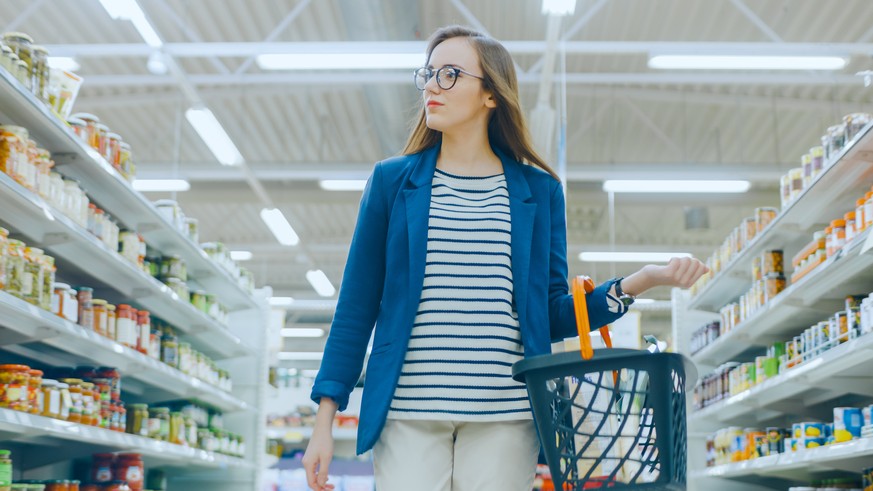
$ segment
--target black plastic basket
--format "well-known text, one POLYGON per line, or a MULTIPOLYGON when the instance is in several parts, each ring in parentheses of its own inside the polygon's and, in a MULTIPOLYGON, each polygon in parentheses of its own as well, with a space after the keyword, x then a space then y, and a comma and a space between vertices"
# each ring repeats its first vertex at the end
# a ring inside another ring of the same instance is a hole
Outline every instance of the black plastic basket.
POLYGON ((685 390, 697 379, 695 366, 686 358, 677 354, 625 349, 605 349, 596 351, 590 360, 581 359, 579 351, 540 356, 520 361, 513 366, 513 377, 527 385, 539 434, 556 489, 622 488, 629 489, 685 489, 687 449, 686 406, 685 390))

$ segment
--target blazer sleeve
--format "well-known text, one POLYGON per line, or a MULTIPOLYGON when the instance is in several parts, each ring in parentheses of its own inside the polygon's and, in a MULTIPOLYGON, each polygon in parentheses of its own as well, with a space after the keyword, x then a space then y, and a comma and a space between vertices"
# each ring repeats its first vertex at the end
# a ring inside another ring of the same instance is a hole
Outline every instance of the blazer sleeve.
MULTIPOLYGON (((551 242, 549 262, 550 274, 549 297, 550 334, 553 342, 566 338, 577 336, 576 318, 572 295, 569 292, 568 277, 565 199, 561 182, 554 180, 550 203, 551 227, 551 242)), ((609 324, 621 317, 623 313, 612 312, 608 305, 606 296, 616 280, 609 280, 587 295, 587 309, 591 328, 595 329, 609 324)))
POLYGON ((340 290, 337 305, 318 374, 311 393, 311 399, 319 404, 321 397, 329 397, 338 403, 340 412, 346 408, 350 394, 360 376, 367 346, 379 312, 382 298, 386 264, 386 243, 389 215, 384 194, 381 165, 377 164, 364 190, 340 290))

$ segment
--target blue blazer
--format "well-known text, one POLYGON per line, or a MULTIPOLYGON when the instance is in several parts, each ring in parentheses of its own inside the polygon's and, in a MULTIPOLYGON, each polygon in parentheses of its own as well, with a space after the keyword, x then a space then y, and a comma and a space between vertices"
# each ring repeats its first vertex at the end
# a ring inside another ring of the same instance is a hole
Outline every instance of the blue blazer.
MULTIPOLYGON (((349 395, 360 376, 369 339, 375 325, 375 336, 368 364, 357 439, 357 453, 364 453, 376 443, 384 425, 403 363, 422 291, 425 269, 431 190, 439 147, 435 146, 420 153, 388 159, 377 164, 364 191, 332 325, 320 368, 311 393, 314 402, 326 396, 337 402, 341 411, 347 406, 349 395)), ((565 203, 562 184, 542 170, 514 160, 494 149, 502 162, 509 195, 511 222, 511 258, 515 307, 518 313, 525 358, 550 353, 552 341, 578 335, 572 296, 568 294, 565 203)), ((613 284, 610 280, 588 295, 588 310, 591 326, 603 326, 616 320, 621 314, 609 312, 605 294, 613 284)))

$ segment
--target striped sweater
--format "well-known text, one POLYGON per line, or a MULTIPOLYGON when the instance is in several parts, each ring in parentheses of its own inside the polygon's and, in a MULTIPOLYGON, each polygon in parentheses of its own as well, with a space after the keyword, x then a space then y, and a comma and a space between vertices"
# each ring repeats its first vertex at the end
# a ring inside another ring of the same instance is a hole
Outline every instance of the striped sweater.
POLYGON ((511 225, 506 181, 503 174, 487 177, 465 177, 448 174, 437 169, 433 180, 423 289, 404 363, 388 416, 393 419, 472 421, 491 421, 532 419, 526 386, 511 379, 511 365, 524 357, 517 313, 514 306, 511 261, 511 225))

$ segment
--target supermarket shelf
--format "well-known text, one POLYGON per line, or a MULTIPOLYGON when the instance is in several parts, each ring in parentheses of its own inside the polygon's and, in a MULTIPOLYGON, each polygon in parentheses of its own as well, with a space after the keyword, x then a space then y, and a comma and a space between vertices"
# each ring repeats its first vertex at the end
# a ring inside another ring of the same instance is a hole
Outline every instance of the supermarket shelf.
MULTIPOLYGON (((309 427, 267 427, 267 438, 272 439, 280 439, 291 442, 301 442, 312 437, 313 428, 309 427)), ((338 428, 334 427, 332 433, 335 441, 355 441, 357 438, 357 428, 338 428)))
POLYGON ((190 275, 206 290, 218 296, 220 302, 231 310, 258 308, 252 294, 243 289, 222 267, 210 260, 202 250, 163 218, 151 202, 136 190, 108 163, 94 150, 83 142, 39 100, 26 90, 6 70, 0 70, 0 114, 8 121, 28 129, 31 136, 41 146, 49 150, 58 165, 57 170, 64 175, 78 180, 91 197, 112 215, 128 227, 141 233, 148 243, 166 255, 178 254, 186 261, 190 275))
POLYGON ((873 437, 811 449, 806 449, 790 454, 768 456, 748 461, 729 464, 691 472, 691 478, 744 478, 752 476, 764 476, 780 478, 796 481, 807 481, 824 472, 847 471, 855 473, 869 464, 873 456, 873 437))
POLYGON ((121 301, 133 301, 157 316, 172 324, 194 341, 196 348, 216 359, 248 355, 252 350, 225 327, 189 303, 183 301, 165 285, 141 270, 104 245, 101 241, 64 215, 51 207, 40 197, 17 183, 7 175, 0 173, 0 208, 5 210, 3 221, 62 261, 61 273, 91 278, 86 284, 119 292, 121 301))
POLYGON ((801 415, 817 404, 849 394, 859 394, 873 398, 873 386, 862 381, 873 372, 873 334, 867 334, 826 351, 822 355, 789 370, 748 390, 695 412, 691 412, 688 418, 689 426, 693 432, 711 433, 727 426, 760 426, 764 422, 786 415, 801 415))
POLYGON ((809 187, 742 251, 691 300, 688 308, 698 310, 707 310, 715 312, 747 291, 751 284, 751 266, 753 258, 765 250, 784 249, 786 261, 812 240, 813 226, 822 226, 854 209, 856 200, 867 192, 873 182, 873 122, 859 132, 858 136, 835 157, 834 164, 823 171, 809 187))
POLYGON ((150 402, 178 398, 194 399, 226 412, 240 411, 249 407, 245 402, 210 384, 187 375, 161 362, 32 305, 5 292, 0 292, 0 324, 4 329, 0 330, 0 345, 25 344, 38 355, 41 362, 63 366, 74 364, 93 364, 117 367, 125 378, 135 378, 150 387, 145 395, 150 402), (43 347, 48 347, 59 352, 46 357, 43 347))
POLYGON ((774 342, 786 340, 801 330, 832 315, 843 308, 845 296, 873 291, 873 275, 868 274, 873 264, 873 251, 859 254, 871 230, 867 230, 848 245, 838 254, 830 258, 800 280, 784 290, 767 305, 761 308, 751 317, 695 354, 690 357, 696 364, 714 367, 735 358, 751 349, 766 347, 774 342))
MULTIPOLYGON (((232 457, 159 441, 139 436, 98 428, 0 408, 0 437, 7 446, 15 443, 55 441, 75 442, 81 445, 115 451, 130 451, 140 453, 153 465, 166 465, 199 468, 229 468, 252 469, 252 464, 243 459, 232 457)), ((39 460, 35 455, 29 462, 50 461, 51 455, 39 460)))

